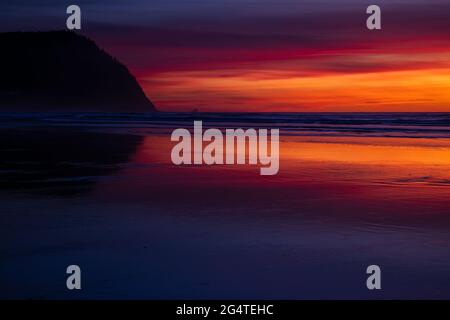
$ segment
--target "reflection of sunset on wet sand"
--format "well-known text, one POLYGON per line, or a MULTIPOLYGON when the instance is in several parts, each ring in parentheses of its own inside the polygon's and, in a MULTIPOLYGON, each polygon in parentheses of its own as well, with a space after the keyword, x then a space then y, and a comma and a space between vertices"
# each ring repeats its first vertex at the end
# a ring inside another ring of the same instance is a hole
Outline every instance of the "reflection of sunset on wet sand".
MULTIPOLYGON (((281 136, 280 149, 280 158, 281 163, 280 174, 283 174, 283 167, 292 169, 297 166, 298 171, 302 171, 302 163, 312 164, 330 163, 350 165, 383 166, 416 168, 417 170, 431 168, 450 178, 450 139, 428 139, 353 137, 301 137, 281 136)), ((157 163, 170 165, 170 151, 174 143, 168 143, 170 137, 166 134, 145 136, 142 144, 134 158, 138 163, 157 163)), ((247 165, 243 167, 229 167, 230 170, 234 169, 239 171, 254 170, 255 166, 247 165)), ((210 171, 219 166, 222 171, 224 166, 214 165, 203 167, 210 171)), ((196 167, 197 171, 202 169, 196 167)))
POLYGON ((410 165, 414 164, 450 166, 450 140, 446 139, 439 140, 421 139, 418 145, 416 139, 392 138, 371 138, 365 137, 359 139, 355 138, 351 139, 349 138, 323 139, 323 141, 308 142, 311 140, 306 138, 302 141, 287 141, 282 144, 282 157, 285 161, 306 160, 324 162, 340 162, 360 164, 387 165, 410 165))
MULTIPOLYGON (((90 266, 103 276, 92 282, 86 297, 163 298, 287 298, 291 299, 372 298, 361 279, 367 266, 375 263, 382 266, 387 285, 380 294, 380 298, 450 298, 450 218, 449 214, 450 162, 450 145, 447 114, 315 114, 245 114, 233 115, 211 114, 164 114, 150 117, 131 115, 122 121, 106 116, 77 116, 63 133, 58 127, 52 141, 57 150, 43 143, 49 135, 48 131, 9 131, 16 139, 5 138, 4 160, 12 170, 3 174, 4 181, 15 179, 15 187, 0 190, 6 226, 1 234, 5 240, 2 281, 17 289, 10 294, 15 297, 27 297, 31 290, 43 283, 50 288, 45 297, 65 297, 68 292, 60 290, 51 273, 43 271, 39 280, 13 277, 23 265, 53 265, 54 261, 70 254, 81 264, 90 266), (175 127, 192 129, 193 117, 204 120, 204 125, 219 128, 280 127, 280 170, 276 176, 260 176, 258 165, 172 165, 170 134, 175 127), (24 164, 16 150, 24 149, 34 162, 24 164), (60 165, 54 170, 44 164, 56 162, 60 165), (103 279, 111 279, 106 294, 103 279), (178 286, 190 280, 181 293, 178 286), (27 234, 28 242, 23 241, 22 234, 27 234), (29 252, 46 252, 44 256, 29 252)), ((47 115, 41 122, 58 123, 58 118, 49 120, 47 115)))
MULTIPOLYGON (((386 164, 421 164, 450 165, 450 139, 420 139, 398 138, 379 138, 363 137, 359 138, 349 137, 297 137, 283 136, 280 144, 281 160, 285 162, 307 160, 338 162, 386 164)), ((147 157, 165 163, 170 163, 170 150, 175 143, 170 142, 170 136, 166 134, 145 136, 142 146, 135 157, 141 161, 147 157)))

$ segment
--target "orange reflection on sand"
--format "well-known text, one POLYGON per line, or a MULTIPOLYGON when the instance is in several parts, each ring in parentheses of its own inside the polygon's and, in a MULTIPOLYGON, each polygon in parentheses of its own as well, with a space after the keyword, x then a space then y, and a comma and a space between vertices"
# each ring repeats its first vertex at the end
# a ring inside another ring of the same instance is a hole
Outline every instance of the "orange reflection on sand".
MULTIPOLYGON (((381 164, 386 165, 391 164, 395 165, 408 164, 439 165, 448 166, 450 172, 450 139, 425 139, 391 138, 353 137, 282 137, 280 144, 280 162, 287 164, 293 161, 339 162, 361 164, 381 164)), ((142 163, 150 163, 171 164, 170 153, 175 143, 171 142, 169 134, 146 136, 142 144, 133 158, 133 162, 142 163)))
POLYGON ((221 203, 218 194, 234 194, 253 195, 257 200, 275 198, 274 203, 279 203, 281 195, 319 200, 336 201, 336 207, 349 200, 362 203, 369 201, 373 204, 389 199, 393 201, 427 201, 433 204, 448 198, 450 178, 450 139, 384 138, 361 137, 281 136, 280 143, 280 170, 276 176, 259 176, 259 166, 251 165, 187 165, 177 166, 171 163, 170 154, 174 143, 170 141, 170 132, 146 135, 143 142, 126 168, 118 174, 123 178, 98 185, 103 194, 116 193, 119 189, 122 199, 126 195, 133 199, 156 193, 163 199, 169 195, 193 193, 198 201, 205 201, 203 195, 213 193, 209 200, 221 203))
POLYGON ((315 141, 308 139, 304 141, 286 141, 282 143, 280 153, 282 161, 300 161, 339 162, 362 164, 378 164, 389 165, 387 164, 399 165, 403 164, 408 165, 420 164, 427 165, 441 165, 448 166, 450 170, 450 139, 417 139, 395 138, 370 138, 366 137, 358 138, 332 138, 320 138, 315 141))

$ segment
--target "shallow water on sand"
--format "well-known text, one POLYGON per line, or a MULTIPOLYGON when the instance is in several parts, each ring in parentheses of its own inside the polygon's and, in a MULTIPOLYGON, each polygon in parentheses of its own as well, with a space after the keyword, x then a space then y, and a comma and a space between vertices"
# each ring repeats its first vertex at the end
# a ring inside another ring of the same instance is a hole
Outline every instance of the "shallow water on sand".
POLYGON ((344 298, 450 298, 450 140, 448 115, 378 115, 316 116, 241 116, 239 121, 222 116, 173 114, 166 116, 117 117, 96 115, 41 115, 1 116, 0 219, 0 298, 175 298, 184 299, 207 298, 283 298, 287 299, 344 298), (206 125, 221 127, 281 127, 280 170, 277 176, 259 176, 259 166, 172 166, 170 159, 170 132, 175 127, 192 127, 191 118, 203 119, 206 125), (83 277, 83 290, 74 293, 65 288, 65 268, 71 264, 81 265, 83 277), (382 267, 382 291, 366 290, 366 267, 372 263, 382 267), (340 128, 327 131, 305 128, 309 123, 340 128), (400 124, 408 129, 396 128, 400 124))

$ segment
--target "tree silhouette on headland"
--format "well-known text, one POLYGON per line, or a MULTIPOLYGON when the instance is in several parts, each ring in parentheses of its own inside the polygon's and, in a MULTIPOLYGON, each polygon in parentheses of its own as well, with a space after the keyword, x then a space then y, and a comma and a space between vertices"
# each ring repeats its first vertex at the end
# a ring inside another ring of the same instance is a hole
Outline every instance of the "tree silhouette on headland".
POLYGON ((156 111, 153 105, 147 98, 138 83, 125 66, 100 48, 90 39, 68 31, 54 31, 50 32, 22 32, 0 33, 0 41, 2 49, 0 53, 0 111, 76 111, 125 112, 147 112, 156 111))

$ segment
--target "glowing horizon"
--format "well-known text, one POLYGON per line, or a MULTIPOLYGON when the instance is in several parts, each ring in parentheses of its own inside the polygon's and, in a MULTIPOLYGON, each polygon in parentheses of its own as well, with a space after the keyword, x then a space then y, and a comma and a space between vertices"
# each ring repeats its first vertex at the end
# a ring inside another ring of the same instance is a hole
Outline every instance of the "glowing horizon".
POLYGON ((160 81, 168 84, 150 88, 153 93, 152 98, 161 110, 170 111, 190 111, 195 108, 200 111, 232 111, 269 112, 273 111, 284 112, 391 112, 450 112, 450 69, 429 69, 423 70, 391 71, 355 74, 270 78, 270 71, 267 79, 254 79, 251 75, 241 76, 218 77, 206 72, 191 72, 160 75, 160 81))

